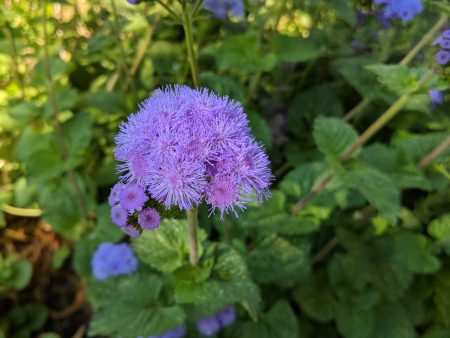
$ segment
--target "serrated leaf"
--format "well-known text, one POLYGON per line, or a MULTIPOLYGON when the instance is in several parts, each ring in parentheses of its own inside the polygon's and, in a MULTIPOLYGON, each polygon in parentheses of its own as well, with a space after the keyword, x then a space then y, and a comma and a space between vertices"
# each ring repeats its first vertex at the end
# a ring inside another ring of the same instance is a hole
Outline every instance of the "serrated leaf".
POLYGON ((314 185, 321 176, 325 173, 328 168, 327 164, 324 162, 310 162, 299 166, 288 172, 287 176, 284 176, 280 184, 280 188, 286 195, 294 197, 298 200, 309 192, 310 192, 314 185))
POLYGON ((349 188, 353 188, 361 192, 362 195, 386 217, 390 224, 395 225, 397 216, 400 211, 400 196, 399 192, 390 179, 381 172, 370 167, 359 165, 347 171, 340 177, 345 186, 349 188))
POLYGON ((90 324, 90 329, 89 333, 92 335, 108 335, 126 337, 131 337, 157 335, 161 334, 181 324, 185 321, 185 314, 183 310, 180 306, 166 306, 159 304, 159 296, 162 286, 162 280, 157 276, 145 274, 136 274, 132 276, 121 278, 116 288, 105 290, 100 308, 97 309, 90 324))
POLYGON ((253 277, 258 283, 265 284, 272 283, 284 288, 291 287, 300 280, 306 278, 310 273, 309 245, 305 243, 302 245, 294 245, 286 239, 273 235, 267 235, 262 240, 255 244, 257 249, 251 251, 248 255, 247 261, 253 277), (271 272, 267 273, 267 266, 271 266, 271 272))
POLYGON ((322 55, 326 52, 326 48, 325 48, 321 38, 315 31, 313 34, 307 38, 292 37, 280 34, 272 35, 270 42, 272 50, 280 61, 293 62, 303 62, 315 59, 322 55))
POLYGON ((322 322, 327 322, 333 319, 336 306, 336 300, 327 284, 324 274, 317 274, 305 283, 301 283, 294 291, 294 298, 304 312, 313 319, 322 322))
POLYGON ((398 303, 380 303, 375 308, 375 328, 369 338, 416 338, 416 333, 414 327, 404 308, 398 303))
POLYGON ((314 140, 319 149, 332 164, 340 162, 340 159, 347 149, 355 142, 358 137, 357 133, 352 126, 340 119, 332 118, 318 117, 314 122, 314 127, 313 132, 314 140))
POLYGON ((365 338, 370 337, 371 332, 374 328, 375 320, 374 314, 372 310, 363 310, 360 308, 348 303, 338 303, 336 311, 336 322, 338 330, 345 338, 365 338))
MULTIPOLYGON (((154 231, 144 231, 141 236, 133 241, 133 246, 137 254, 142 261, 163 272, 171 272, 180 267, 188 262, 189 248, 189 240, 186 220, 164 219, 160 224, 159 228, 154 231)), ((198 251, 199 257, 201 257, 203 250, 201 242, 206 236, 203 230, 199 229, 199 236, 198 251)))
POLYGON ((366 68, 376 74, 379 82, 398 95, 402 95, 408 93, 413 93, 419 89, 419 82, 420 76, 424 74, 425 71, 421 69, 411 69, 406 66, 402 65, 390 65, 376 64, 374 65, 366 66, 366 68))
POLYGON ((324 86, 315 86, 301 93, 300 95, 296 96, 288 111, 288 126, 290 131, 299 138, 305 138, 304 131, 310 129, 315 118, 319 116, 335 116, 340 117, 343 113, 343 107, 337 95, 330 89, 324 86))
POLYGON ((193 278, 193 280, 177 280, 177 284, 175 292, 175 296, 178 302, 182 303, 201 304, 208 304, 213 303, 217 305, 221 304, 222 307, 239 301, 246 309, 255 320, 259 307, 261 301, 258 287, 250 278, 245 262, 238 252, 222 244, 209 251, 205 259, 208 260, 210 256, 216 257, 214 266, 211 273, 211 278, 205 280, 193 278))

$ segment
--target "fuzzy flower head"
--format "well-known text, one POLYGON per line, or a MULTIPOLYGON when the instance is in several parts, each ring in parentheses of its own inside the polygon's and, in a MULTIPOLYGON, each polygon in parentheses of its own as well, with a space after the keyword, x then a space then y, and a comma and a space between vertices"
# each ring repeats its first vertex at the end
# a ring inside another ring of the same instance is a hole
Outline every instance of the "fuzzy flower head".
POLYGON ((120 227, 121 227, 126 225, 128 218, 128 213, 126 209, 119 205, 117 205, 111 208, 111 218, 112 222, 120 227))
POLYGON ((133 273, 137 268, 137 260, 133 253, 132 248, 126 243, 117 244, 111 243, 102 243, 94 253, 91 264, 94 278, 100 280, 104 280, 110 277, 129 274, 133 273))
POLYGON ((204 0, 203 4, 203 8, 211 12, 218 18, 224 20, 226 19, 230 12, 234 17, 241 19, 244 17, 245 11, 244 5, 242 0, 204 0))
POLYGON ((204 200, 210 204, 212 212, 219 210, 222 215, 231 211, 236 214, 236 209, 244 209, 245 202, 251 199, 256 199, 262 202, 263 197, 268 197, 270 184, 273 177, 270 171, 268 158, 263 149, 252 136, 247 117, 240 104, 226 97, 221 97, 205 89, 195 90, 185 86, 175 86, 156 90, 151 96, 142 103, 138 112, 129 116, 128 120, 121 125, 116 139, 115 157, 119 161, 118 170, 122 173, 120 186, 111 191, 113 203, 119 195, 119 204, 130 213, 137 211, 141 219, 139 223, 143 229, 151 228, 147 216, 151 218, 149 211, 142 211, 148 198, 163 204, 168 209, 175 206, 182 210, 188 210, 194 208, 204 200))
POLYGON ((138 216, 138 222, 141 228, 145 230, 151 230, 155 229, 159 226, 161 218, 159 212, 156 210, 152 208, 146 208, 141 211, 138 216))
POLYGON ((230 305, 218 312, 217 316, 223 328, 231 325, 235 321, 236 317, 236 312, 235 307, 234 305, 230 305))
POLYGON ((440 48, 436 54, 435 59, 440 65, 445 66, 450 63, 450 30, 445 30, 433 43, 434 46, 438 46, 440 48))
POLYGON ((400 20, 405 23, 409 22, 416 16, 423 11, 423 6, 420 0, 374 0, 374 4, 382 5, 383 15, 384 18, 391 21, 400 20))

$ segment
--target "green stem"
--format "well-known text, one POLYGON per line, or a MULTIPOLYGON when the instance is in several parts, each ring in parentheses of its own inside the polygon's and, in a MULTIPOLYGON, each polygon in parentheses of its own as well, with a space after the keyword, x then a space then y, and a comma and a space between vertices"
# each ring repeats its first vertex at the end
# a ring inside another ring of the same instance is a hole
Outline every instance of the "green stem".
POLYGON ((196 53, 195 52, 192 31, 192 18, 191 13, 189 9, 189 5, 185 4, 183 7, 183 27, 185 34, 185 38, 188 55, 192 76, 194 87, 198 88, 200 84, 196 53))
POLYGON ((192 266, 196 266, 198 262, 198 236, 197 232, 198 226, 198 211, 197 207, 187 211, 188 232, 189 240, 189 250, 190 248, 189 256, 189 260, 192 266))

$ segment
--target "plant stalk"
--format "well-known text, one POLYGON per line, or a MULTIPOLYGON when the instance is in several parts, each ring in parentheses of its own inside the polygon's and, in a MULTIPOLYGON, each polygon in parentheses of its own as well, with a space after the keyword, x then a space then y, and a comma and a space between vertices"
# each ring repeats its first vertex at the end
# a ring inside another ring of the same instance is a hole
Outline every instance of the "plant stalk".
POLYGON ((198 262, 198 210, 196 206, 195 208, 186 211, 187 215, 188 228, 189 244, 189 260, 191 265, 196 266, 198 262))
POLYGON ((189 5, 184 3, 183 10, 183 29, 184 29, 186 45, 188 54, 188 58, 190 65, 193 83, 195 88, 199 88, 200 83, 199 78, 199 74, 196 55, 194 47, 193 37, 192 30, 193 27, 192 22, 192 14, 189 9, 189 5))

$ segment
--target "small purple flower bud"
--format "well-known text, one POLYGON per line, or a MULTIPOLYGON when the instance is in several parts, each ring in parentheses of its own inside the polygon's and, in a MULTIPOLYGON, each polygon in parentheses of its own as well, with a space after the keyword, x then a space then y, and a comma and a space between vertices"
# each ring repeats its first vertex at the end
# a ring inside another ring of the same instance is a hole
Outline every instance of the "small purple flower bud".
POLYGON ((219 320, 216 315, 214 315, 210 316, 204 317, 198 320, 197 321, 197 327, 200 333, 205 336, 209 337, 214 335, 216 333, 221 329, 221 324, 219 320))
POLYGON ((120 199, 120 194, 124 187, 125 186, 121 183, 119 182, 115 184, 111 190, 108 200, 109 205, 112 206, 119 203, 120 199))
POLYGON ((141 235, 141 232, 133 225, 129 223, 128 223, 125 225, 120 227, 124 233, 125 232, 127 234, 131 237, 137 238, 138 237, 141 235))
POLYGON ((137 268, 137 260, 133 253, 131 246, 125 243, 118 244, 110 243, 103 243, 95 250, 91 263, 93 276, 99 280, 103 280, 115 276, 130 274, 134 272, 137 268))
POLYGON ((444 66, 450 61, 450 52, 443 50, 439 50, 441 51, 438 51, 435 57, 436 61, 440 64, 444 66))
POLYGON ((123 226, 126 224, 128 217, 128 213, 122 206, 118 205, 117 205, 111 208, 111 218, 114 224, 118 225, 119 226, 123 226))
POLYGON ((132 5, 136 5, 139 4, 140 1, 138 0, 127 0, 128 3, 132 5))
POLYGON ((236 317, 236 312, 235 307, 234 305, 230 305, 218 312, 217 316, 222 326, 222 327, 226 327, 230 325, 235 321, 236 317))
POLYGON ((428 93, 432 106, 436 106, 442 104, 444 101, 444 95, 442 91, 438 90, 429 90, 428 93))
POLYGON ((442 36, 447 39, 450 39, 450 29, 447 29, 447 30, 443 32, 442 36))
POLYGON ((143 187, 137 184, 129 184, 121 191, 120 196, 120 203, 123 207, 129 211, 137 211, 141 210, 148 198, 143 187))
POLYGON ((440 47, 444 49, 450 49, 450 39, 444 38, 443 37, 439 43, 440 47))
POLYGON ((146 208, 141 211, 138 216, 138 222, 142 229, 147 230, 152 230, 158 228, 160 223, 161 217, 158 211, 152 208, 146 208))

